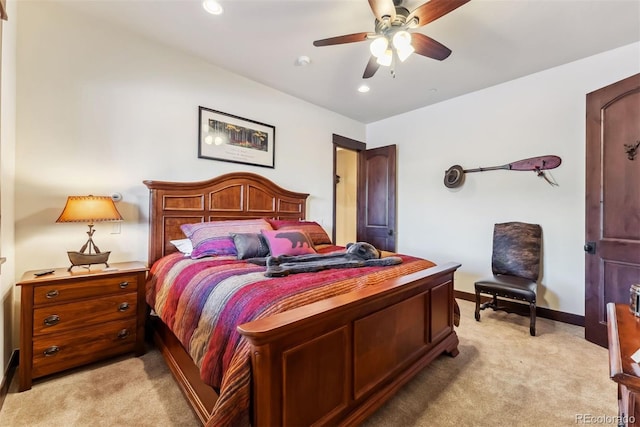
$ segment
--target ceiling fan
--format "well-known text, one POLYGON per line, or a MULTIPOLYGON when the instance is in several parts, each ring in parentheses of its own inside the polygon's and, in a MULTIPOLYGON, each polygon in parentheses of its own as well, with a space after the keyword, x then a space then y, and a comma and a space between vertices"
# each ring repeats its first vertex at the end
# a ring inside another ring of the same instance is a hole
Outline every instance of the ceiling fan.
POLYGON ((371 40, 370 50, 372 54, 365 68, 363 75, 364 79, 372 77, 381 65, 386 66, 391 66, 391 74, 395 76, 394 65, 396 58, 403 62, 414 52, 420 55, 439 60, 444 60, 451 54, 451 50, 435 40, 421 33, 409 31, 427 24, 445 15, 471 0, 431 0, 411 11, 401 6, 403 0, 368 0, 375 17, 375 32, 362 32, 313 41, 314 46, 326 46, 371 40))

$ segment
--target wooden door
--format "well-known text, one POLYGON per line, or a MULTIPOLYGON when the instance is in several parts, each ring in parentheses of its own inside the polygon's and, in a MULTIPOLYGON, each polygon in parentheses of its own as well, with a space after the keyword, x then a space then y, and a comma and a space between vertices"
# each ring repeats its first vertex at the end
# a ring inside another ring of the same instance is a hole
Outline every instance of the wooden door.
POLYGON ((607 347, 606 303, 629 303, 629 291, 631 284, 640 283, 640 146, 634 149, 640 142, 640 73, 619 82, 593 92, 587 95, 586 159, 586 222, 585 265, 586 269, 585 300, 585 339, 602 346, 607 347))
POLYGON ((391 145, 362 151, 359 162, 358 206, 358 215, 357 240, 369 242, 381 250, 396 251, 396 239, 395 235, 396 223, 396 145, 391 145))

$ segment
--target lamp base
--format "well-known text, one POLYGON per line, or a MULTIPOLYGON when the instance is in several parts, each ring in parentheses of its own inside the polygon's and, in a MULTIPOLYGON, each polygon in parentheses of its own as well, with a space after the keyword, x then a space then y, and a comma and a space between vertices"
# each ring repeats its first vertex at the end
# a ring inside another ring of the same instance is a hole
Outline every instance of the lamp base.
POLYGON ((67 271, 70 272, 74 266, 89 266, 95 264, 104 264, 108 268, 109 266, 107 262, 110 254, 110 252, 92 253, 86 253, 73 251, 67 251, 68 255, 71 265, 67 271))

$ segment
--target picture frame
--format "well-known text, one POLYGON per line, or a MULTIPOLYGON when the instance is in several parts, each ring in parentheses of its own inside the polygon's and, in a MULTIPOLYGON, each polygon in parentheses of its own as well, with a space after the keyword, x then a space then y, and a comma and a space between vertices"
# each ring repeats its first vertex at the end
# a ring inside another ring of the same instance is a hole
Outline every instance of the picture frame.
POLYGON ((223 161, 270 168, 275 168, 275 127, 267 124, 200 106, 199 115, 198 158, 223 161))

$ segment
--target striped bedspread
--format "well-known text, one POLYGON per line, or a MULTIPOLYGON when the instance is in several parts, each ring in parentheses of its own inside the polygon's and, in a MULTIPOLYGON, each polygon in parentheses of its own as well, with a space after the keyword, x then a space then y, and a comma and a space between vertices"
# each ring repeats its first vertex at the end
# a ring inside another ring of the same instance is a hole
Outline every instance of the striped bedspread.
MULTIPOLYGON (((431 262, 423 259, 402 255, 403 263, 395 266, 334 269, 317 272, 296 274, 278 278, 268 278, 264 274, 266 268, 230 257, 211 257, 193 260, 177 252, 159 260, 152 266, 146 289, 147 302, 164 323, 170 328, 188 352, 199 369, 202 380, 216 389, 219 394, 212 418, 207 425, 249 425, 250 381, 250 350, 248 342, 237 332, 236 326, 334 296, 360 289, 366 286, 433 266, 431 262)), ((343 249, 336 246, 321 248, 321 254, 343 249)))

